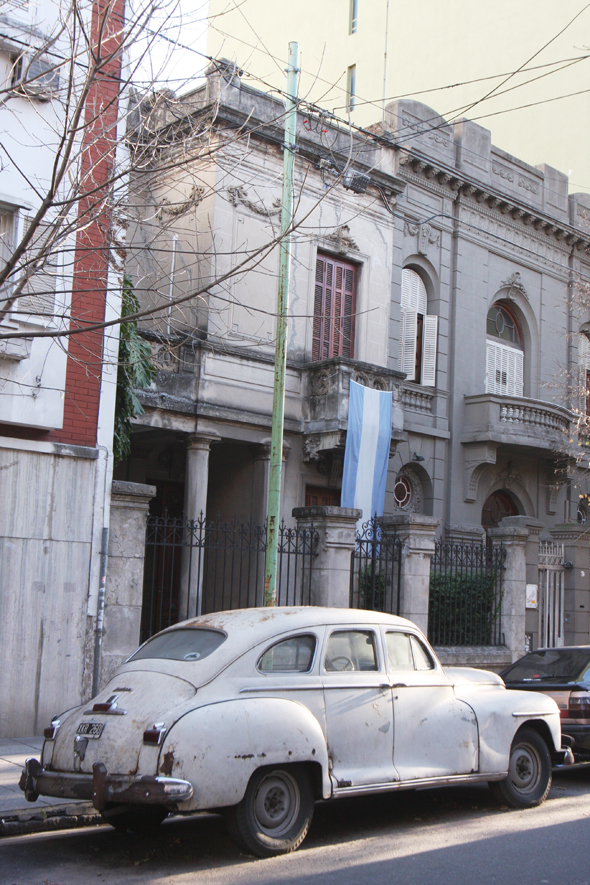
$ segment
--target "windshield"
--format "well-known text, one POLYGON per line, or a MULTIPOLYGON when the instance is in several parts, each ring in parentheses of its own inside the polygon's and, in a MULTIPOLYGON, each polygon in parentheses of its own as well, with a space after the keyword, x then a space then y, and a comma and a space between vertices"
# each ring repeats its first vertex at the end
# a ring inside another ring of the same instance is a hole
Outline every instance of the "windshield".
POLYGON ((590 681, 590 650, 561 648, 563 649, 551 649, 534 652, 524 657, 501 674, 505 682, 527 682, 546 681, 577 682, 590 681))
POLYGON ((165 632, 157 635, 150 640, 129 658, 129 662, 144 659, 163 659, 195 662, 206 658, 218 648, 226 639, 226 635, 218 631, 198 628, 186 628, 165 632))

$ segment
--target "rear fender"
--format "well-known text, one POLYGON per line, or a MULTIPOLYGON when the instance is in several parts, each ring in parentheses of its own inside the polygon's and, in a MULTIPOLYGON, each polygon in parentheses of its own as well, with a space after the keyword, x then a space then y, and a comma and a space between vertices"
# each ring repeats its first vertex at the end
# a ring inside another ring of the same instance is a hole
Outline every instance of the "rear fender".
POLYGON ((226 701, 197 708, 180 718, 167 734, 161 749, 158 769, 160 774, 188 780, 194 787, 193 799, 179 805, 181 811, 199 810, 236 805, 243 798, 249 779, 255 770, 263 766, 297 763, 313 763, 321 766, 321 793, 323 798, 330 798, 332 790, 329 774, 326 742, 320 724, 308 708, 297 702, 284 699, 259 697, 226 701))

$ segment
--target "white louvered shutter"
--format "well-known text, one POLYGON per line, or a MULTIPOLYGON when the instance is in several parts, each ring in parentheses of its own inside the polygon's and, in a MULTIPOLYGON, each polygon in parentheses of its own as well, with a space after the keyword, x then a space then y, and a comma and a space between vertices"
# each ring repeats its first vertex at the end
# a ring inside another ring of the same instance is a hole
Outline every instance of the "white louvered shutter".
POLYGON ((420 276, 414 271, 410 269, 403 269, 402 273, 401 312, 399 356, 399 366, 401 371, 406 373, 406 380, 414 381, 416 373, 416 358, 418 319, 418 314, 426 315, 427 305, 427 295, 425 286, 420 276))
POLYGON ((423 386, 434 387, 436 380, 437 335, 437 330, 438 316, 424 316, 424 322, 423 337, 421 382, 423 386))
POLYGON ((488 340, 486 356, 486 393, 523 397, 523 352, 488 340))

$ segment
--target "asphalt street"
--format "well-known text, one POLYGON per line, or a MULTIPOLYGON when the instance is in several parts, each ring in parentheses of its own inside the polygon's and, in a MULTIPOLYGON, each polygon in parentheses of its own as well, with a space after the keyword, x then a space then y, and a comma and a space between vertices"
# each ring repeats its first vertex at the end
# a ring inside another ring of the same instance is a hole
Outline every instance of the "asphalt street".
POLYGON ((151 837, 124 836, 105 826, 77 830, 1 839, 0 844, 0 885, 114 885, 142 883, 157 885, 264 885, 272 883, 327 885, 477 885, 581 885, 590 882, 590 767, 556 774, 548 802, 536 809, 515 812, 498 806, 485 786, 383 795, 317 805, 311 831, 300 850, 291 855, 261 861, 239 853, 227 835, 222 817, 205 814, 189 819, 170 819, 151 837))

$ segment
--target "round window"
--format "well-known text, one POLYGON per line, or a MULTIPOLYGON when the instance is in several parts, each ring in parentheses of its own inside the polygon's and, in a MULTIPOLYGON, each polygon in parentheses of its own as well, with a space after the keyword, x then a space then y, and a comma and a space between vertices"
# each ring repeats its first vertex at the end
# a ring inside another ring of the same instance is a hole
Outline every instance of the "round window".
POLYGON ((409 481, 405 476, 398 475, 395 481, 394 492, 394 497, 396 505, 401 508, 404 508, 408 506, 411 500, 412 492, 411 486, 409 481))

